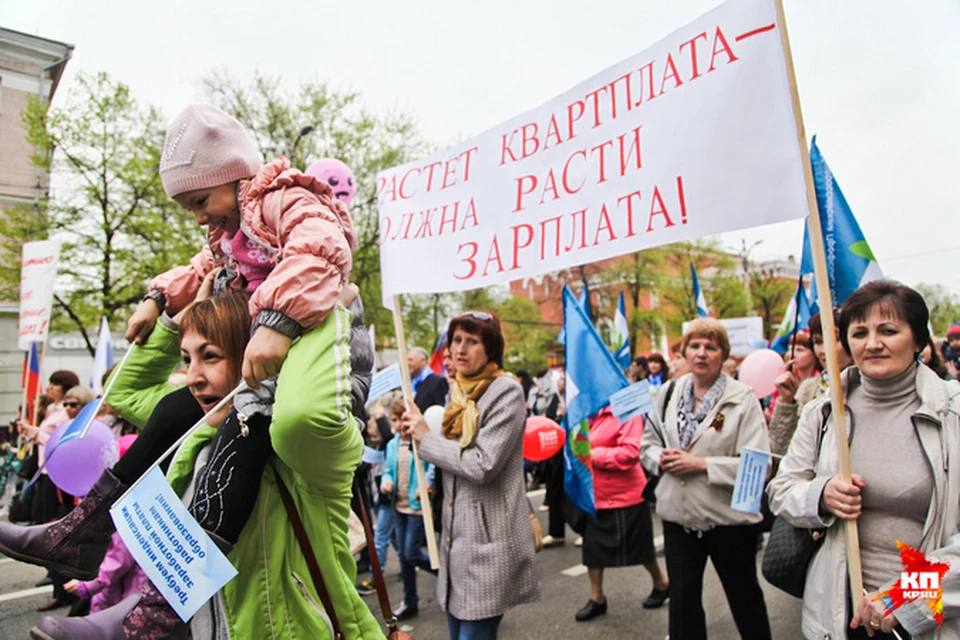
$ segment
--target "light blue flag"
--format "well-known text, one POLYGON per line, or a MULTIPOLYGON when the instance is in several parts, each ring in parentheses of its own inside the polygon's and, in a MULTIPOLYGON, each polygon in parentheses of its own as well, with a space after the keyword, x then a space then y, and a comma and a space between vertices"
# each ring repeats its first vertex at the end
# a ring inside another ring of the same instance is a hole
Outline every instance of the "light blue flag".
POLYGON ((566 409, 564 424, 567 434, 564 450, 565 466, 565 491, 576 506, 593 516, 596 511, 594 500, 588 418, 609 404, 611 395, 628 386, 628 381, 570 289, 565 286, 563 293, 564 327, 569 338, 565 345, 565 395, 566 409))
MULTIPOLYGON (((580 296, 576 300, 577 304, 586 312, 586 287, 581 292, 580 296)), ((561 344, 565 344, 566 326, 562 327, 557 336, 557 342, 561 344)))
MULTIPOLYGON (((883 278, 883 274, 841 190, 818 148, 815 136, 812 141, 810 155, 817 197, 817 201, 826 254, 827 268, 831 289, 832 301, 835 307, 840 306, 852 292, 867 282, 883 278)), ((809 239, 809 230, 805 230, 801 267, 801 274, 813 273, 813 262, 809 239)), ((811 293, 811 306, 816 313, 818 306, 815 281, 811 293)))
POLYGON ((813 315, 808 298, 802 284, 798 282, 798 287, 791 299, 775 338, 771 342, 770 348, 782 355, 790 349, 790 342, 794 334, 808 328, 810 319, 813 315), (796 321, 796 327, 793 326, 796 321))
POLYGON ((104 374, 114 365, 114 357, 112 345, 112 341, 109 327, 106 317, 102 317, 102 320, 94 357, 94 363, 91 372, 90 386, 94 391, 98 395, 102 394, 103 388, 101 382, 104 374))
POLYGON ((614 319, 614 340, 613 351, 614 357, 621 369, 625 369, 630 366, 631 356, 631 352, 629 334, 629 328, 625 310, 625 304, 623 291, 621 291, 619 297, 618 303, 614 319))
POLYGON ((709 315, 707 304, 702 290, 700 286, 696 271, 692 262, 691 261, 690 266, 696 309, 698 317, 708 317, 709 315))

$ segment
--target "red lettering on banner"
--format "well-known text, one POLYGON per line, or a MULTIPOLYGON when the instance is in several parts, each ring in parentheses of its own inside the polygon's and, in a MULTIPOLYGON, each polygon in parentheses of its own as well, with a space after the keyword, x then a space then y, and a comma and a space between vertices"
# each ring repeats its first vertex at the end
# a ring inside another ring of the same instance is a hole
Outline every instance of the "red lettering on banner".
POLYGON ((654 93, 653 84, 653 62, 651 62, 638 69, 638 94, 637 101, 633 106, 638 107, 643 103, 643 70, 647 68, 648 74, 647 73, 648 80, 649 92, 647 100, 652 100, 656 97, 654 93))
POLYGON ((502 134, 501 147, 501 156, 500 167, 507 163, 506 156, 509 154, 511 162, 516 162, 517 159, 512 150, 512 145, 513 139, 518 130, 514 129, 510 134, 510 142, 507 141, 507 134, 502 134))
POLYGON ((685 46, 690 46, 691 74, 689 80, 694 80, 702 74, 699 71, 696 45, 696 41, 702 37, 705 42, 707 38, 706 32, 702 32, 689 40, 681 43, 679 49, 682 54, 685 46))
POLYGON ((641 170, 642 166, 640 140, 640 136, 642 125, 639 125, 632 130, 633 136, 633 141, 629 149, 626 148, 625 140, 628 134, 622 134, 617 138, 619 143, 620 173, 621 177, 625 175, 630 161, 631 156, 635 151, 636 157, 636 169, 641 170))
POLYGON ((471 198, 467 206, 466 214, 464 216, 462 225, 460 228, 461 231, 467 228, 467 221, 472 219, 473 223, 470 228, 478 226, 475 198, 471 198))
POLYGON ((496 235, 494 236, 482 276, 487 276, 490 264, 495 261, 497 265, 497 273, 504 271, 500 253, 499 241, 496 235))
POLYGON ((681 224, 687 224, 687 212, 685 200, 685 196, 683 187, 682 176, 677 176, 678 198, 681 211, 681 224))
POLYGON ((601 184, 607 180, 606 175, 606 170, 605 155, 604 151, 608 146, 613 147, 613 140, 608 140, 592 148, 591 150, 598 160, 598 175, 597 184, 601 184))
POLYGON ((683 85, 682 81, 677 70, 676 65, 673 59, 672 54, 668 54, 664 70, 664 74, 661 83, 660 91, 658 95, 662 95, 665 91, 666 83, 669 78, 673 78, 675 84, 673 88, 677 88, 683 85))
POLYGON ((408 171, 400 181, 399 192, 399 198, 402 200, 411 198, 416 192, 411 193, 406 195, 404 190, 407 180, 413 172, 416 172, 419 176, 422 172, 422 170, 418 168, 413 168, 408 171))
POLYGON ((518 256, 520 249, 528 247, 532 243, 534 235, 534 228, 528 224, 520 224, 512 227, 513 235, 513 249, 512 254, 513 256, 511 270, 516 270, 520 268, 518 262, 518 256), (521 229, 526 231, 527 237, 525 241, 519 242, 519 233, 521 229))
POLYGON ((21 302, 24 302, 32 300, 33 298, 34 291, 32 290, 28 290, 21 294, 21 302))
POLYGON ((548 191, 552 191, 553 195, 553 200, 556 200, 560 198, 553 169, 550 169, 543 189, 539 203, 544 204, 548 191))
POLYGON ((391 228, 392 222, 390 216, 384 216, 380 221, 380 239, 379 243, 381 247, 384 245, 387 239, 387 237, 391 228))
POLYGON ((524 159, 533 155, 539 150, 539 141, 537 137, 538 127, 535 123, 529 123, 521 126, 522 141, 521 150, 522 154, 520 159, 524 159), (528 150, 528 143, 532 143, 533 148, 528 150))
POLYGON ((540 259, 543 260, 546 258, 546 227, 548 223, 554 223, 554 232, 555 246, 553 256, 560 257, 560 234, 561 220, 562 216, 554 217, 543 220, 539 222, 541 239, 540 244, 540 259))
POLYGON ((441 219, 438 231, 438 235, 443 235, 444 229, 449 220, 451 233, 456 233, 456 225, 460 201, 457 201, 451 204, 443 204, 441 211, 441 219), (447 218, 447 211, 452 207, 452 218, 447 218))
POLYGON ((600 112, 600 107, 599 105, 601 92, 606 93, 608 92, 608 85, 607 85, 588 93, 585 97, 585 100, 592 100, 594 121, 593 128, 597 128, 601 125, 600 112))
POLYGON ((634 196, 638 202, 641 200, 641 191, 637 190, 617 199, 617 204, 619 205, 624 202, 626 202, 627 218, 627 226, 628 232, 626 236, 628 238, 635 236, 634 221, 633 215, 634 213, 633 204, 634 196))
POLYGON ((472 155, 478 151, 478 147, 475 146, 461 153, 458 158, 465 156, 464 163, 464 170, 463 181, 465 182, 469 181, 469 177, 470 164, 472 155))
POLYGON ((533 192, 537 185, 538 181, 535 175, 526 175, 515 180, 517 188, 516 208, 512 211, 515 213, 524 209, 522 201, 524 195, 528 195, 533 192), (529 188, 524 188, 525 183, 529 184, 529 188))
POLYGON ((433 207, 433 209, 422 211, 420 212, 421 220, 420 226, 415 233, 414 238, 431 237, 433 236, 432 229, 432 217, 437 209, 433 207))
POLYGON ((651 207, 648 222, 647 233, 653 231, 653 225, 654 217, 658 215, 663 216, 665 220, 664 228, 668 228, 674 226, 675 224, 670 217, 663 200, 658 187, 655 185, 651 200, 651 207))
POLYGON ((464 262, 469 263, 469 270, 466 275, 462 276, 453 273, 453 277, 459 280, 467 280, 473 277, 477 269, 477 265, 475 260, 478 250, 478 243, 470 241, 459 245, 457 251, 458 257, 466 246, 472 250, 469 256, 461 259, 464 262))
MULTIPOLYGON (((575 190, 570 186, 568 180, 568 173, 571 161, 576 157, 581 156, 586 160, 586 152, 582 150, 578 150, 571 155, 564 164, 562 175, 562 184, 565 192, 569 194, 574 194, 580 191, 586 182, 585 178, 581 181, 579 186, 575 190)), ((602 165, 602 158, 601 160, 601 167, 602 165)))
POLYGON ((608 212, 606 203, 603 203, 600 212, 600 216, 595 235, 593 246, 596 246, 600 244, 600 235, 602 231, 606 231, 608 236, 605 242, 613 241, 617 239, 608 212))
POLYGON ((556 118, 556 114, 552 114, 550 119, 546 133, 544 137, 543 148, 545 150, 549 148, 549 142, 552 135, 555 139, 555 145, 562 144, 563 140, 560 134, 556 118))
POLYGON ((22 269, 29 268, 27 267, 50 264, 53 262, 53 255, 49 255, 39 258, 32 258, 27 260, 22 263, 22 269))
POLYGON ((568 139, 575 137, 575 130, 574 125, 583 115, 585 111, 585 105, 583 101, 576 101, 567 107, 568 139), (578 112, 576 116, 572 115, 576 106, 578 108, 578 112))
POLYGON ((739 59, 733 52, 729 44, 723 34, 719 26, 718 26, 715 32, 712 55, 708 72, 715 71, 715 60, 719 53, 725 53, 727 56, 727 65, 739 59), (718 49, 718 43, 720 46, 718 49))
POLYGON ((433 190, 433 183, 434 171, 445 163, 438 161, 429 164, 423 167, 423 170, 428 170, 428 174, 427 181, 426 191, 429 192, 433 190))
MULTIPOLYGON (((580 217, 580 244, 578 248, 587 248, 586 235, 586 215, 587 209, 584 209, 572 212, 571 216, 574 218, 580 217)), ((573 223, 570 244, 564 247, 564 252, 570 252, 576 244, 577 230, 576 222, 574 220, 573 223)))

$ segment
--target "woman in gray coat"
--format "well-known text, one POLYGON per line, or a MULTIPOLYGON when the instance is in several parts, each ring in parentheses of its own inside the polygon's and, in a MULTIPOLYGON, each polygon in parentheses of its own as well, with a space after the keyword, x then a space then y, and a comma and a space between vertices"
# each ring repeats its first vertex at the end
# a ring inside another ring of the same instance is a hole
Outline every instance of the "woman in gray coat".
POLYGON ((525 401, 521 386, 502 371, 504 340, 497 317, 488 312, 466 312, 453 319, 448 328, 448 345, 458 374, 443 420, 442 433, 431 432, 417 407, 411 404, 402 419, 402 429, 418 443, 421 458, 443 470, 443 502, 439 576, 437 584, 438 601, 446 613, 451 640, 495 640, 504 613, 512 606, 540 599, 539 575, 534 565, 534 549, 523 476, 522 443, 525 421, 525 401))

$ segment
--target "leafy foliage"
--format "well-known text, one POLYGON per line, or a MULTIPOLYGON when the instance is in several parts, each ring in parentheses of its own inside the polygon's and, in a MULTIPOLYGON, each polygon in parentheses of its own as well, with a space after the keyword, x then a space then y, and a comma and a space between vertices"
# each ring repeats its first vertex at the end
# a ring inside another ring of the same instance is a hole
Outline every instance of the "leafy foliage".
POLYGON ((942 337, 953 322, 960 322, 960 296, 948 292, 943 285, 920 283, 914 287, 923 297, 927 305, 930 315, 930 321, 935 335, 942 337))
POLYGON ((39 151, 32 159, 37 166, 51 172, 54 189, 32 221, 21 212, 10 217, 4 230, 4 242, 15 243, 48 235, 61 242, 61 256, 53 327, 59 329, 97 327, 101 315, 117 327, 146 292, 151 277, 185 261, 202 246, 203 236, 190 215, 166 198, 157 170, 163 141, 163 118, 156 109, 138 105, 127 86, 102 73, 92 75, 80 73, 67 93, 67 104, 54 108, 33 99, 21 115, 28 139, 39 151))

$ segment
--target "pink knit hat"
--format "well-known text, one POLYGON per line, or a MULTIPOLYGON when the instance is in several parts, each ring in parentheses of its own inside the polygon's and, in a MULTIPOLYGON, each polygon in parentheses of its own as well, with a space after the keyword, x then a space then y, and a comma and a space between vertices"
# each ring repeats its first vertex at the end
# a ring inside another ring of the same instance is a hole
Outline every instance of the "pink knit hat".
POLYGON ((161 179, 167 195, 171 197, 190 191, 209 188, 229 183, 255 175, 261 166, 260 154, 256 146, 238 121, 215 107, 208 105, 196 104, 189 106, 173 121, 168 129, 159 168, 161 179))

